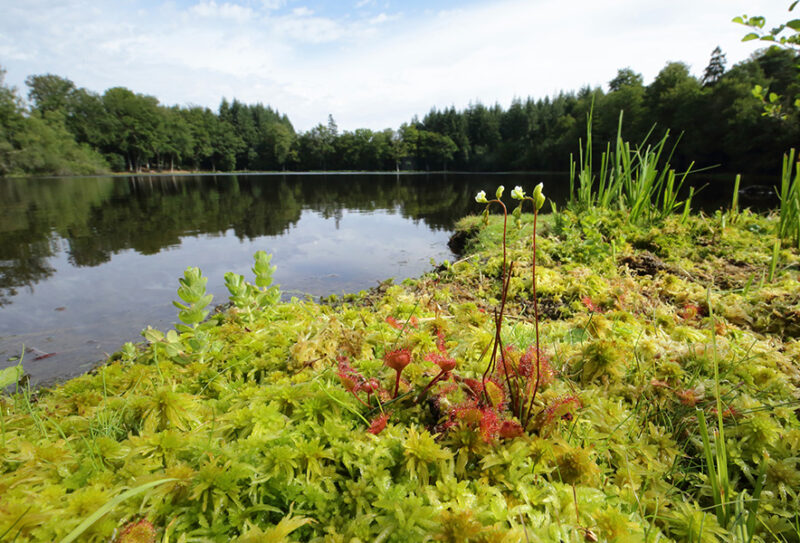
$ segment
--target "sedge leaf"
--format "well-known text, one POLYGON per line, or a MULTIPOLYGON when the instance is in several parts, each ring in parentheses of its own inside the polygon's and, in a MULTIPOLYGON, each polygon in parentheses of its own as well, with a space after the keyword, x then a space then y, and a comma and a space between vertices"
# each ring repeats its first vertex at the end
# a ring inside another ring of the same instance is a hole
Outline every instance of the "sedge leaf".
POLYGON ((139 494, 151 488, 162 484, 168 482, 177 480, 174 478, 167 478, 149 482, 124 492, 103 505, 94 513, 88 517, 63 539, 59 543, 70 543, 74 541, 94 523, 120 503, 129 498, 139 494))

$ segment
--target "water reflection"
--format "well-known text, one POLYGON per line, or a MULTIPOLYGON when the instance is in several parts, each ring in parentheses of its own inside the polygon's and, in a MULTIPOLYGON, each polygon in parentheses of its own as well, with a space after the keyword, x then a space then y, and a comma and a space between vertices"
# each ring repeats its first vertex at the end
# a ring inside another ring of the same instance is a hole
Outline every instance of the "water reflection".
MULTIPOLYGON (((222 276, 228 270, 251 277, 252 254, 260 249, 272 253, 278 268, 276 280, 285 292, 301 296, 359 291, 391 276, 397 280, 418 275, 430 268, 430 258, 440 261, 451 256, 446 244, 454 220, 480 210, 473 197, 478 190, 493 191, 497 185, 531 187, 543 180, 548 198, 562 205, 570 187, 565 174, 512 174, 384 175, 256 175, 74 178, 64 179, 0 179, 0 369, 25 346, 37 349, 25 363, 36 382, 80 373, 128 340, 139 340, 138 332, 148 324, 164 330, 172 325, 176 313, 172 306, 178 278, 188 265, 201 267, 218 304, 228 299, 222 276), (55 352, 55 356, 34 360, 34 356, 55 352)), ((711 211, 730 201, 733 175, 714 179, 698 179, 697 183, 710 185, 698 196, 697 205, 711 211)))
POLYGON ((362 290, 387 277, 402 278, 419 275, 430 267, 429 260, 450 258, 446 243, 454 220, 476 210, 474 194, 480 189, 531 182, 525 175, 237 175, 227 176, 118 177, 0 180, 0 368, 9 365, 8 358, 18 354, 23 344, 39 353, 59 353, 37 361, 27 356, 26 368, 38 381, 79 373, 127 340, 136 340, 138 331, 148 324, 163 328, 171 326, 176 311, 171 306, 179 276, 188 265, 198 265, 209 278, 209 287, 218 303, 228 299, 221 279, 226 270, 249 275, 253 252, 262 249, 272 253, 278 268, 276 279, 286 292, 318 295, 362 290))

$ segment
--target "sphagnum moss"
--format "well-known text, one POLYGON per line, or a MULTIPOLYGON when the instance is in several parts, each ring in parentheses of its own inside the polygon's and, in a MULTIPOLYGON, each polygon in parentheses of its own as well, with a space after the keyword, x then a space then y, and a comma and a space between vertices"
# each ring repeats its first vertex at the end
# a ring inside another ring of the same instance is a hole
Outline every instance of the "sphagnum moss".
POLYGON ((532 216, 520 215, 522 230, 508 229, 506 261, 514 287, 507 292, 495 373, 482 382, 489 348, 498 337, 494 309, 502 297, 502 219, 490 217, 488 228, 479 231, 469 258, 403 285, 386 286, 332 306, 277 300, 265 254, 256 263, 257 285, 229 276, 234 308, 202 322, 192 318, 205 302, 199 273, 184 277, 182 309, 190 322, 173 334, 147 333, 147 344, 126 346, 111 364, 52 389, 5 395, 0 400, 4 436, 0 446, 0 541, 60 541, 97 510, 131 489, 154 485, 117 503, 79 536, 82 541, 108 541, 134 526, 154 528, 156 541, 296 540, 301 541, 579 541, 590 535, 608 541, 737 541, 736 526, 718 522, 696 409, 703 411, 712 431, 719 418, 725 429, 728 482, 746 511, 756 510, 753 541, 796 540, 800 444, 797 318, 791 300, 797 297, 797 250, 788 248, 771 284, 759 276, 769 265, 771 245, 759 232, 774 232, 775 219, 740 211, 734 224, 719 225, 714 217, 666 217, 657 229, 633 227, 612 211, 588 210, 579 218, 567 210, 542 218, 537 234, 537 293, 551 305, 539 315, 539 370, 532 369, 536 336, 531 283, 524 269, 531 265, 532 216), (518 419, 479 401, 482 391, 505 410, 512 404, 505 373, 543 377, 529 424, 522 428, 518 419), (721 281, 713 263, 734 257, 749 264, 760 279, 721 281), (396 349, 409 349, 401 377, 385 364, 386 354, 396 349), (766 476, 755 509, 750 507, 763 457, 766 476), (659 266, 637 265, 645 252, 658 258, 659 266))

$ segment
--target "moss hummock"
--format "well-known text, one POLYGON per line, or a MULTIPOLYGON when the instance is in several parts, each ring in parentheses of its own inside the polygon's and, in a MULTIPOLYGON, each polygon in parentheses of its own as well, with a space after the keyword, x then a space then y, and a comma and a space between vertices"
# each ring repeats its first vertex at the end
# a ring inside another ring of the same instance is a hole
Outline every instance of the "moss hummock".
MULTIPOLYGON (((147 541, 312 541, 329 543, 368 541, 734 541, 749 511, 755 511, 754 541, 800 540, 800 424, 797 413, 800 406, 800 254, 785 247, 769 282, 776 218, 742 212, 731 222, 725 215, 672 217, 651 228, 631 227, 621 214, 597 211, 579 216, 566 212, 544 217, 539 229, 537 280, 541 357, 535 366, 529 217, 522 230, 509 231, 509 261, 513 263, 502 335, 502 368, 484 377, 495 332, 494 312, 500 302, 502 220, 495 219, 467 240, 465 257, 418 279, 323 303, 270 301, 256 310, 236 306, 196 327, 165 335, 148 332, 149 343, 127 347, 100 369, 47 390, 17 392, 0 398, 0 540, 58 541, 122 492, 154 481, 166 481, 120 502, 77 538, 86 541, 129 540, 134 531, 147 541), (738 514, 718 515, 698 421, 701 411, 712 430, 723 421, 730 493, 723 501, 738 514), (532 417, 523 427, 510 408, 513 382, 500 371, 516 372, 539 384, 532 417), (757 504, 751 504, 763 461, 766 474, 757 504)), ((478 217, 463 219, 459 229, 476 231, 478 217)))

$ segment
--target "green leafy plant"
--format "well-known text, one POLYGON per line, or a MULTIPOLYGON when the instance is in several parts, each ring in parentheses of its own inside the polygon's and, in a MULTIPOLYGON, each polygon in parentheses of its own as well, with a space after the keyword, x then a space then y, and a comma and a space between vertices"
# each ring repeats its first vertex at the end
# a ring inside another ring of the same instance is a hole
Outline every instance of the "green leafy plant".
POLYGON ((254 254, 255 263, 252 270, 255 275, 255 285, 248 283, 242 275, 227 271, 224 276, 225 284, 230 293, 230 299, 234 306, 247 312, 248 316, 252 318, 253 311, 265 308, 276 304, 280 299, 280 293, 279 286, 273 284, 273 274, 277 267, 270 264, 272 256, 263 251, 259 251, 254 254))
POLYGON ((18 383, 24 374, 24 369, 22 365, 22 355, 19 362, 16 366, 13 366, 0 370, 0 437, 2 437, 2 444, 4 448, 6 444, 5 411, 5 406, 2 400, 3 390, 14 384, 18 383))
POLYGON ((592 147, 592 111, 587 116, 586 149, 579 140, 579 150, 577 163, 570 155, 570 197, 568 205, 576 213, 597 207, 604 209, 618 209, 626 213, 631 223, 649 224, 662 221, 682 206, 686 215, 694 192, 684 201, 678 200, 678 194, 693 167, 693 162, 684 173, 678 173, 670 167, 669 162, 675 150, 675 146, 666 154, 669 131, 665 131, 661 139, 654 144, 647 143, 653 128, 639 146, 633 147, 622 139, 622 111, 619 118, 615 149, 611 151, 611 143, 606 143, 606 149, 601 155, 599 170, 595 174, 592 147))
POLYGON ((22 377, 24 373, 24 369, 20 361, 16 366, 13 366, 0 370, 0 391, 2 391, 6 388, 18 382, 22 377))
POLYGON ((120 503, 130 498, 140 494, 150 489, 168 482, 176 480, 172 478, 167 478, 146 483, 130 489, 120 494, 106 503, 96 511, 89 516, 65 537, 59 543, 70 543, 79 537, 96 522, 120 503))
POLYGON ((800 249, 800 160, 795 161, 795 149, 791 149, 789 153, 783 157, 780 191, 779 196, 780 201, 779 220, 777 228, 777 234, 779 238, 792 241, 800 249))
MULTIPOLYGON (((800 19, 792 19, 765 32, 766 19, 762 16, 750 16, 745 15, 732 18, 732 22, 746 26, 752 30, 742 38, 743 42, 757 40, 770 43, 774 47, 782 47, 788 49, 800 49, 800 19)), ((755 85, 752 91, 752 95, 763 103, 763 115, 783 120, 788 119, 783 98, 775 92, 771 92, 759 85, 755 85)), ((800 96, 796 96, 792 104, 788 104, 788 108, 792 107, 796 110, 800 110, 800 96)), ((790 2, 788 10, 790 13, 798 5, 798 0, 790 2)))
POLYGON ((184 277, 179 279, 180 286, 178 289, 178 295, 184 303, 174 301, 173 305, 179 309, 179 319, 185 324, 175 327, 180 331, 190 331, 200 323, 208 316, 209 312, 206 308, 212 301, 213 295, 206 293, 207 278, 203 277, 199 268, 195 267, 188 267, 184 273, 184 277))

